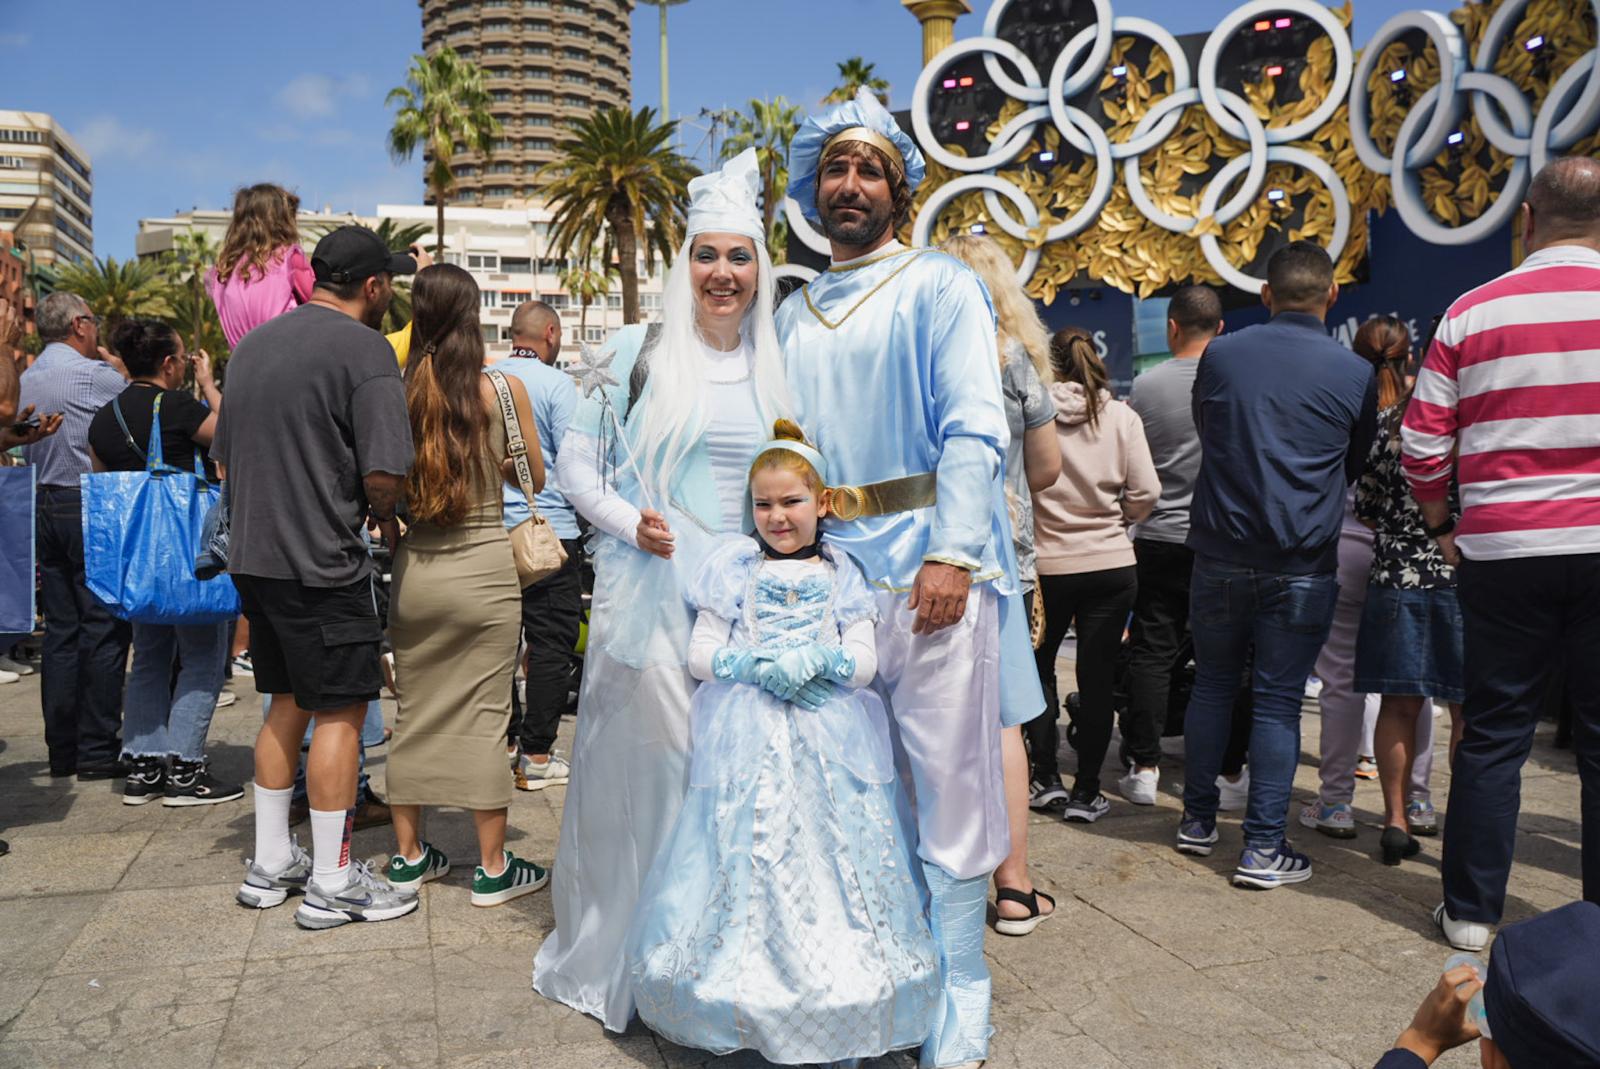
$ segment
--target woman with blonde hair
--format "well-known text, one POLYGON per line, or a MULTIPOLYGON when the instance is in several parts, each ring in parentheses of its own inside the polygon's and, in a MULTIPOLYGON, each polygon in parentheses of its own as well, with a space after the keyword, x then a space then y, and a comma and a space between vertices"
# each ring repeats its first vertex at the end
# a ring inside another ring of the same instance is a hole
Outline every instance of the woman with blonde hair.
MULTIPOLYGON (((450 872, 447 856, 421 836, 421 806, 449 806, 472 810, 480 861, 472 880, 471 904, 492 907, 537 890, 548 881, 548 871, 505 850, 506 817, 512 794, 503 745, 511 714, 511 686, 521 624, 521 590, 502 515, 501 482, 516 482, 497 383, 485 375, 478 286, 465 270, 445 263, 419 271, 413 284, 414 349, 403 378, 416 456, 404 487, 411 523, 396 552, 390 620, 399 703, 386 772, 397 847, 384 876, 399 890, 413 890, 450 872)), ((544 468, 526 389, 516 377, 503 377, 527 454, 534 490, 544 486, 544 468)))
MULTIPOLYGON (((1045 389, 1052 380, 1049 337, 1034 304, 1022 288, 1010 259, 995 239, 977 235, 956 235, 946 240, 940 248, 971 267, 985 283, 996 311, 1003 395, 1010 435, 1006 458, 1005 486, 1012 519, 1019 582, 1030 617, 1036 611, 1036 573, 1032 495, 1054 484, 1062 469, 1054 428, 1055 410, 1045 389)), ((1033 886, 1027 865, 1027 830, 1029 805, 1042 808, 1065 803, 1067 795, 1058 778, 1051 784, 1030 784, 1028 762, 1020 721, 1012 723, 1003 710, 1002 757, 1012 851, 995 872, 997 932, 1025 936, 1054 911, 1054 898, 1033 886)))

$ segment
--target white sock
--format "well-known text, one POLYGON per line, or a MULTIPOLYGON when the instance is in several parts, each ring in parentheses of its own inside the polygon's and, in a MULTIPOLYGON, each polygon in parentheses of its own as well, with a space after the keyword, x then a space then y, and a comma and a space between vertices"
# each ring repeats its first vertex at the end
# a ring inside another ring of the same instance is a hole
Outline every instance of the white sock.
POLYGON ((293 788, 269 789, 256 784, 254 788, 255 812, 255 850, 253 861, 265 872, 280 872, 292 861, 289 814, 293 788))
POLYGON ((310 809, 310 817, 313 845, 313 880, 321 889, 340 890, 349 883, 349 810, 323 811, 310 809))

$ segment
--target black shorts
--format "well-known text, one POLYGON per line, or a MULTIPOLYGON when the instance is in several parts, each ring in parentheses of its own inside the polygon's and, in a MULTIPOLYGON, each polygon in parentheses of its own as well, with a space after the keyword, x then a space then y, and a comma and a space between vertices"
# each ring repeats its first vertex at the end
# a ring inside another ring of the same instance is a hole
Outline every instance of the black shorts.
POLYGON ((250 624, 250 652, 257 691, 266 694, 292 694, 299 708, 309 711, 327 711, 377 700, 383 681, 380 664, 381 631, 370 577, 344 587, 322 588, 305 586, 298 581, 234 575, 243 614, 250 624))

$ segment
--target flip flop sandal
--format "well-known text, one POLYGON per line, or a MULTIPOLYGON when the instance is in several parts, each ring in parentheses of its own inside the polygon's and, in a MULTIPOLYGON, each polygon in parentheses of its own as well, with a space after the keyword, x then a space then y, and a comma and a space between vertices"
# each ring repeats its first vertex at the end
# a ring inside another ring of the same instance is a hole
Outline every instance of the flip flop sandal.
POLYGON ((1027 907, 1030 912, 1027 918, 1006 918, 997 914, 995 929, 999 934, 1010 936, 1024 936, 1030 933, 1054 913, 1044 914, 1040 912, 1038 899, 1042 897, 1054 908, 1056 901, 1050 894, 1037 890, 1027 894, 1011 888, 999 888, 996 895, 997 907, 999 902, 1010 901, 1027 907))

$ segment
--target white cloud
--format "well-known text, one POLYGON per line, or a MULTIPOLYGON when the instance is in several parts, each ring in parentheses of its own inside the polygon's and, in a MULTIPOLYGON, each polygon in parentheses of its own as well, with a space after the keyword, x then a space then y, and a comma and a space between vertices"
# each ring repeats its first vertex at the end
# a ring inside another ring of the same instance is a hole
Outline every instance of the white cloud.
POLYGON ((342 100, 366 95, 370 87, 367 79, 359 74, 340 80, 318 73, 306 73, 294 78, 277 93, 275 99, 278 106, 294 117, 304 120, 329 118, 335 114, 342 100))
POLYGON ((133 159, 144 157, 154 146, 158 136, 153 131, 125 125, 114 116, 99 116, 91 120, 75 132, 75 137, 85 148, 96 162, 107 157, 118 156, 133 159))

